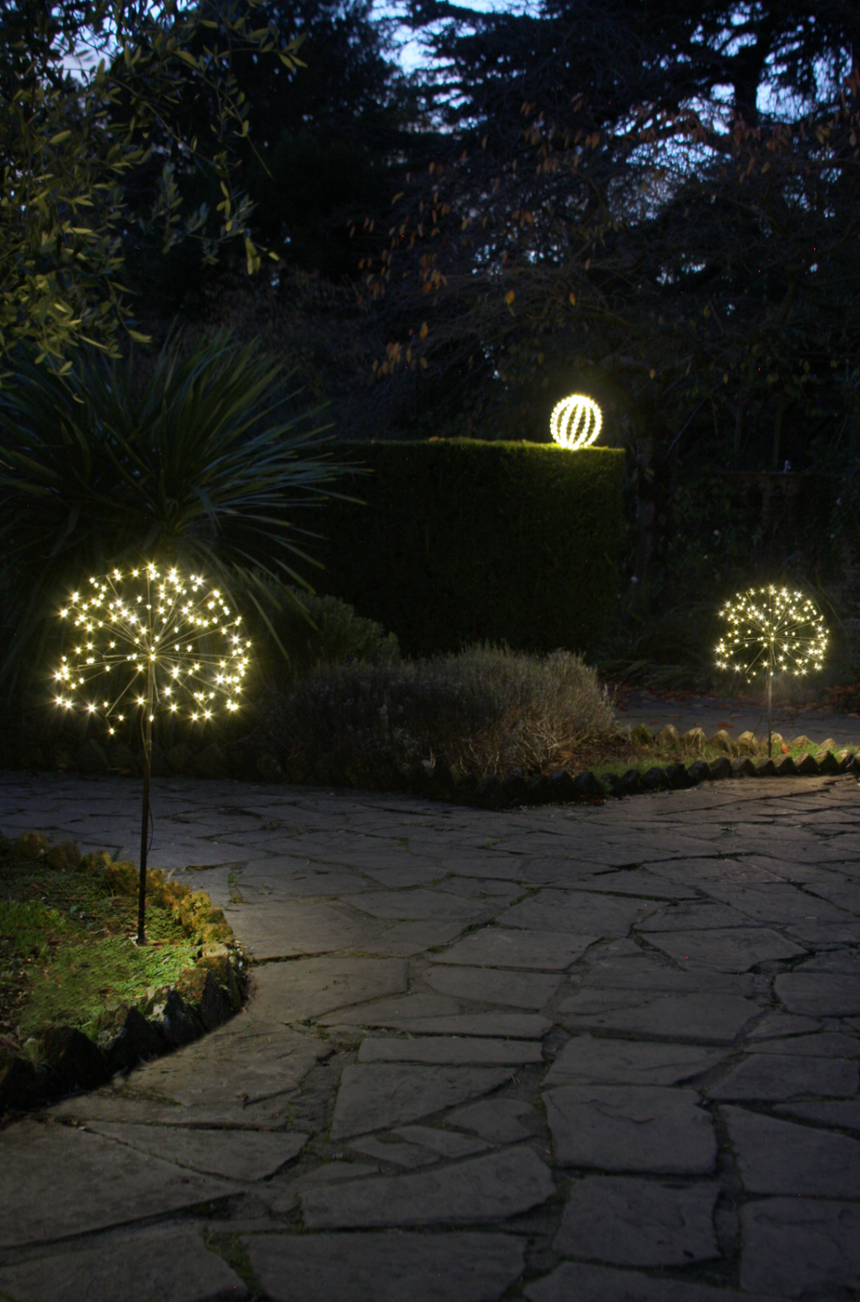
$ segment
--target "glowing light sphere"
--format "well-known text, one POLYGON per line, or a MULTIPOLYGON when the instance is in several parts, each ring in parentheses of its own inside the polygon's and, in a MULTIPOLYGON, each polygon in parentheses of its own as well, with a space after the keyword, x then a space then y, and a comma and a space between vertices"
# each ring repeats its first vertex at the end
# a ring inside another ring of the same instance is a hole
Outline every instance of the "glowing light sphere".
POLYGON ((599 405, 589 397, 577 394, 568 397, 557 403, 551 414, 550 427, 553 440, 561 446, 572 450, 576 450, 589 446, 596 441, 602 426, 602 414, 599 405))
POLYGON ((56 706, 104 719, 109 734, 130 715, 142 711, 150 722, 156 710, 202 723, 222 711, 230 715, 238 709, 243 680, 249 665, 250 642, 242 635, 241 616, 233 612, 221 592, 199 575, 182 576, 175 567, 163 572, 152 562, 123 572, 118 569, 103 577, 90 579, 85 591, 72 593, 59 617, 74 627, 73 646, 55 672, 56 706))
POLYGON ((729 601, 720 613, 728 622, 728 629, 716 648, 718 667, 743 673, 750 683, 760 673, 766 674, 769 683, 774 674, 800 675, 822 668, 828 637, 823 617, 813 601, 801 593, 771 586, 752 588, 729 601))

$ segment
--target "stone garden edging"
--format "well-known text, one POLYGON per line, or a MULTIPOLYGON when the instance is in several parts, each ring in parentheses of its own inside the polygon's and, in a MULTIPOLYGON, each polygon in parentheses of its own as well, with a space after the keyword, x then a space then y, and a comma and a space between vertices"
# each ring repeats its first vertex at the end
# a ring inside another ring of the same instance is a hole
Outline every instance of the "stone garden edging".
MULTIPOLYGON (((117 1073, 177 1049, 220 1025, 241 1007, 247 988, 247 962, 222 911, 213 907, 209 894, 166 879, 161 869, 147 869, 147 899, 170 909, 188 937, 199 942, 198 961, 172 985, 148 990, 144 999, 135 1004, 122 1004, 103 1012, 95 1040, 73 1026, 51 1026, 28 1042, 29 1050, 0 1057, 0 1113, 30 1110, 74 1092, 96 1089, 117 1073)), ((55 846, 40 832, 27 832, 14 843, 15 852, 25 858, 47 857, 61 871, 88 872, 102 881, 111 894, 137 897, 139 872, 129 861, 113 861, 106 850, 83 855, 74 841, 55 846)))
MULTIPOLYGON (((466 800, 446 765, 438 764, 426 774, 423 793, 491 809, 559 803, 600 801, 608 796, 618 798, 664 790, 689 788, 705 781, 752 777, 813 776, 851 772, 860 778, 860 751, 845 748, 834 752, 829 741, 824 743, 826 751, 818 758, 806 750, 795 758, 782 752, 783 737, 775 732, 771 743, 779 758, 767 758, 765 744, 757 742, 752 733, 743 733, 735 740, 722 728, 709 739, 701 728, 694 728, 680 737, 673 725, 667 725, 655 735, 646 725, 640 725, 630 731, 630 739, 646 747, 653 746, 665 751, 685 747, 703 750, 706 745, 725 753, 710 762, 700 759, 687 764, 679 762, 653 766, 644 772, 632 767, 621 775, 609 774, 604 778, 609 792, 595 772, 587 770, 575 776, 563 769, 528 779, 518 774, 503 780, 490 776, 474 786, 466 800)), ((797 737, 791 747, 813 746, 807 737, 797 737)))
MULTIPOLYGON (((834 752, 825 741, 826 753, 818 759, 807 750, 796 759, 781 753, 782 735, 773 733, 773 746, 780 758, 769 760, 762 755, 766 748, 749 731, 734 739, 722 728, 709 739, 701 728, 693 728, 681 736, 670 723, 655 734, 643 723, 629 731, 630 740, 665 751, 681 748, 703 750, 706 745, 724 753, 717 760, 655 765, 644 773, 632 768, 620 776, 609 774, 602 780, 590 769, 575 775, 566 769, 529 778, 517 773, 505 779, 462 775, 441 760, 417 762, 407 774, 388 765, 376 783, 373 773, 345 771, 335 764, 327 773, 306 773, 303 766, 273 752, 271 747, 256 749, 244 742, 231 746, 213 742, 196 751, 183 742, 168 750, 153 747, 152 775, 279 783, 283 784, 405 791, 412 795, 492 810, 555 803, 592 802, 668 789, 689 787, 705 780, 765 776, 813 776, 851 771, 860 777, 860 750, 840 749, 834 752)), ((103 774, 141 776, 140 759, 125 743, 114 743, 109 749, 90 738, 74 752, 60 744, 49 757, 42 747, 11 765, 6 755, 6 766, 78 772, 88 777, 103 774)), ((807 737, 797 737, 791 747, 813 746, 807 737)))

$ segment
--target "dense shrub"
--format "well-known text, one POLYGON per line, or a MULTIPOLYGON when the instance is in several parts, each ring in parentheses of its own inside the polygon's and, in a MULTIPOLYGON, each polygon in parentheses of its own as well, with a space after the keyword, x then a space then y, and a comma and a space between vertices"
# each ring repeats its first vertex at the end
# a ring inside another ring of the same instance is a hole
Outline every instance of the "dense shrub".
POLYGON ((262 585, 275 604, 266 603, 264 609, 272 630, 262 630, 258 642, 264 647, 268 631, 274 633, 288 657, 286 663, 274 654, 268 657, 269 666, 276 680, 285 677, 292 681, 304 677, 316 667, 354 661, 376 664, 399 660, 400 648, 396 635, 389 633, 376 621, 360 616, 351 605, 332 596, 320 596, 295 587, 263 580, 262 585))
POLYGON ((316 587, 346 600, 396 633, 406 654, 417 657, 450 653, 475 642, 502 643, 524 651, 544 653, 558 647, 588 653, 606 637, 618 596, 618 557, 624 534, 622 507, 624 452, 600 446, 573 453, 554 445, 459 440, 337 444, 338 455, 355 461, 356 468, 342 479, 336 494, 301 515, 321 537, 313 553, 326 567, 313 581, 316 587))
POLYGON ((420 661, 330 667, 312 673, 273 705, 269 723, 287 764, 309 776, 327 771, 369 772, 383 764, 404 772, 421 760, 436 758, 465 774, 506 776, 514 772, 532 773, 557 767, 560 754, 613 725, 613 710, 595 674, 578 655, 560 650, 540 658, 480 645, 457 654, 420 661))

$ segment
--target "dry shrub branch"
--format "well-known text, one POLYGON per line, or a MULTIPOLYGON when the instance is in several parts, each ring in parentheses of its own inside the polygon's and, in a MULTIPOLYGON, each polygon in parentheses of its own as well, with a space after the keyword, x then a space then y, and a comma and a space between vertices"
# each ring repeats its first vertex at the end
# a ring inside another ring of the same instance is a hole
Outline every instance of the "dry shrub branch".
POLYGON ((558 767, 560 756, 613 727, 613 709, 594 672, 578 655, 558 650, 541 659, 488 646, 476 646, 461 653, 422 661, 332 666, 318 669, 274 705, 270 719, 282 753, 313 768, 324 762, 396 765, 402 772, 421 760, 436 758, 468 775, 505 777, 515 772, 530 774, 558 767))

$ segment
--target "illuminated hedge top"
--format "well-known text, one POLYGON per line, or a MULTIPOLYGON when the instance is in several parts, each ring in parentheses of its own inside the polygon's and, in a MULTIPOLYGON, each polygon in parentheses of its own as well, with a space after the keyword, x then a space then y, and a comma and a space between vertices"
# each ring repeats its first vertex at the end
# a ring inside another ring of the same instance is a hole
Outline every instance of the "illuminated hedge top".
POLYGON ((73 592, 59 615, 76 629, 75 645, 54 674, 57 687, 56 705, 66 709, 80 708, 86 714, 104 718, 113 734, 113 721, 125 721, 125 710, 158 709, 202 723, 220 710, 235 713, 249 659, 250 642, 241 635, 241 616, 234 614, 218 588, 210 589, 202 575, 183 577, 175 567, 163 573, 151 562, 124 573, 116 568, 106 577, 89 579, 88 593, 73 592))

